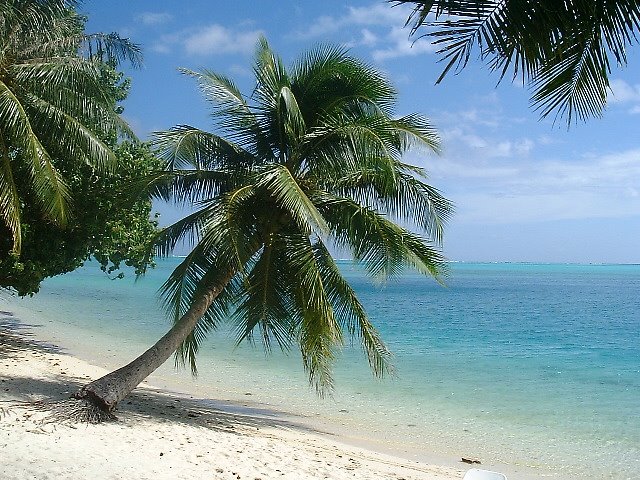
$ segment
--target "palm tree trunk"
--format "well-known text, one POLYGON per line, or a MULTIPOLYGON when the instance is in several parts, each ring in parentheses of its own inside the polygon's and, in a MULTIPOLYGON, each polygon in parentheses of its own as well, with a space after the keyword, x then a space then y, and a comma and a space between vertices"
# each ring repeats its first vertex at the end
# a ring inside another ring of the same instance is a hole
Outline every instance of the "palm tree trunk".
POLYGON ((158 342, 141 355, 128 364, 84 386, 81 390, 74 394, 73 398, 86 400, 106 412, 112 412, 120 401, 124 398, 146 378, 165 362, 191 333, 209 307, 233 276, 234 272, 230 271, 226 277, 216 286, 208 290, 198 299, 191 306, 188 310, 158 342))

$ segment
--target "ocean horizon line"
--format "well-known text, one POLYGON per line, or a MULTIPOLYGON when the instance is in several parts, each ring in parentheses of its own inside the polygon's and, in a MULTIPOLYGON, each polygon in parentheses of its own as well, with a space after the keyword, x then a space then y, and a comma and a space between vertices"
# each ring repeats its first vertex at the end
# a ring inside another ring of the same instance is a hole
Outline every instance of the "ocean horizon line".
MULTIPOLYGON (((532 261, 518 260, 500 261, 478 260, 445 260, 445 264, 490 265, 548 265, 550 266, 557 265, 593 266, 640 266, 640 262, 610 262, 606 261, 600 262, 590 261, 592 262, 582 261, 532 261)), ((351 258, 345 258, 343 257, 335 259, 340 262, 351 262, 355 264, 364 263, 351 258)), ((170 255, 165 257, 156 257, 159 258, 185 258, 189 255, 170 255)))

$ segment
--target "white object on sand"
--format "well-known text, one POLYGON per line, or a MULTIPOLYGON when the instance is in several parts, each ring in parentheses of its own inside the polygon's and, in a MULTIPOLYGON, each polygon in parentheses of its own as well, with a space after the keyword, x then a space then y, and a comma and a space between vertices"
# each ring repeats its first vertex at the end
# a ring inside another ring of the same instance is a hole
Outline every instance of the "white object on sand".
POLYGON ((464 475, 463 480, 507 480, 507 478, 504 474, 496 472, 474 468, 467 471, 464 475))

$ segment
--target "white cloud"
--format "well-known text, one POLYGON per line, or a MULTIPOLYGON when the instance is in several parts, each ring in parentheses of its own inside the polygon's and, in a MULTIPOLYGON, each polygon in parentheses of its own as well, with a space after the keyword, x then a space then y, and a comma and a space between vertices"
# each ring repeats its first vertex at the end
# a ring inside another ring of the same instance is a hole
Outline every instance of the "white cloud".
POLYGON ((173 17, 171 14, 163 12, 144 12, 137 16, 138 20, 145 25, 158 25, 166 23, 170 21, 173 17))
POLYGON ((500 98, 493 91, 486 95, 472 97, 474 106, 465 110, 452 111, 446 110, 438 112, 438 123, 454 125, 458 128, 464 127, 467 129, 482 127, 488 127, 492 130, 499 130, 506 122, 513 123, 517 120, 512 117, 506 118, 500 98))
POLYGON ((363 25, 388 25, 399 24, 404 25, 411 11, 410 7, 403 6, 393 7, 385 3, 375 3, 369 6, 359 7, 349 7, 349 13, 346 17, 347 21, 363 25))
POLYGON ((156 53, 167 54, 171 53, 171 49, 169 45, 165 42, 158 42, 160 43, 155 43, 150 46, 150 49, 156 53))
POLYGON ((183 49, 188 55, 197 56, 248 53, 252 52, 258 38, 263 32, 259 30, 236 30, 217 24, 213 24, 195 29, 184 30, 170 35, 164 35, 151 47, 155 51, 161 53, 171 53, 176 46, 183 49))
POLYGON ((261 32, 258 30, 237 32, 220 25, 214 24, 200 29, 186 36, 183 42, 184 47, 187 53, 191 55, 202 55, 236 53, 247 53, 252 51, 261 32))
POLYGON ((313 24, 305 31, 296 32, 296 36, 300 38, 310 38, 326 36, 339 30, 343 25, 333 17, 327 16, 321 16, 314 20, 313 24))
POLYGON ((295 37, 304 39, 334 36, 339 32, 352 37, 342 42, 351 47, 360 46, 372 48, 372 57, 379 62, 394 58, 406 56, 413 56, 432 52, 436 50, 427 39, 409 39, 409 29, 403 27, 412 9, 406 6, 393 7, 384 3, 376 3, 368 6, 347 8, 339 15, 318 17, 306 28, 295 33, 295 37), (354 31, 361 35, 354 38, 354 31))
POLYGON ((489 185, 489 179, 492 183, 501 179, 509 180, 515 177, 520 171, 518 167, 514 165, 509 165, 503 166, 484 161, 467 162, 463 160, 444 157, 439 157, 430 161, 427 168, 430 178, 447 179, 448 181, 455 180, 464 180, 472 182, 482 179, 484 184, 489 185))
POLYGON ((528 195, 500 195, 488 193, 479 193, 463 194, 454 198, 457 208, 456 221, 484 224, 515 224, 531 222, 576 219, 622 217, 640 215, 640 202, 634 200, 627 194, 611 197, 606 192, 592 191, 573 191, 568 194, 561 192, 532 193, 528 195))
MULTIPOLYGON (((559 188, 611 188, 621 191, 627 188, 636 188, 640 183, 640 149, 632 149, 627 151, 592 157, 585 157, 572 161, 530 159, 526 161, 510 162, 506 168, 502 162, 491 161, 489 158, 484 160, 471 156, 463 160, 447 159, 443 162, 435 162, 430 170, 453 177, 476 179, 480 170, 485 178, 494 177, 501 188, 506 187, 523 191, 532 189, 538 191, 544 190, 552 192, 559 188)), ((508 140, 505 144, 513 145, 508 140)))
POLYGON ((452 148, 454 155, 465 152, 472 155, 476 158, 519 158, 529 156, 535 146, 535 141, 525 137, 513 140, 507 139, 497 139, 486 136, 480 136, 464 125, 457 127, 443 130, 442 135, 446 148, 452 148))
POLYGON ((556 139, 549 135, 544 134, 539 136, 538 136, 537 140, 536 140, 538 144, 543 145, 552 145, 559 142, 556 139))
POLYGON ((535 142, 528 138, 524 138, 517 141, 514 145, 514 149, 515 153, 521 156, 527 156, 532 150, 535 145, 535 142))
POLYGON ((403 8, 393 8, 387 4, 376 3, 370 6, 364 7, 348 7, 341 16, 323 16, 316 18, 308 28, 298 31, 295 35, 300 38, 308 38, 325 37, 348 27, 357 26, 384 26, 403 25, 408 17, 411 9, 403 8))
POLYGON ((623 80, 619 79, 615 79, 610 82, 611 89, 612 91, 608 99, 609 102, 614 103, 640 103, 640 84, 632 85, 629 84, 623 80))
POLYGON ((518 128, 512 128, 512 119, 495 104, 489 108, 479 106, 460 111, 441 112, 436 120, 443 138, 444 152, 440 157, 412 158, 407 160, 425 167, 431 180, 456 203, 455 220, 460 223, 487 224, 516 224, 534 221, 615 217, 622 218, 640 214, 640 147, 634 146, 622 151, 597 154, 579 153, 580 149, 573 145, 569 150, 562 148, 563 138, 544 134, 540 135, 518 128))
POLYGON ((393 27, 381 43, 385 44, 387 48, 377 49, 372 52, 374 60, 379 61, 407 56, 413 56, 428 53, 433 53, 436 49, 430 42, 424 39, 413 40, 409 39, 409 30, 399 27, 393 27))
POLYGON ((611 90, 612 90, 609 94, 607 99, 611 104, 630 105, 628 112, 630 114, 640 114, 640 84, 636 84, 632 85, 621 79, 615 79, 610 82, 611 90))
POLYGON ((372 46, 376 44, 379 40, 378 36, 373 33, 369 30, 365 28, 366 29, 362 29, 361 33, 362 35, 360 43, 362 45, 368 46, 372 46))
POLYGON ((433 160, 427 169, 432 175, 451 183, 456 188, 444 188, 457 204, 457 220, 476 223, 502 223, 606 217, 622 217, 640 214, 640 205, 638 187, 640 183, 640 148, 604 155, 585 157, 571 161, 533 159, 505 164, 503 160, 467 158, 445 158, 433 160))

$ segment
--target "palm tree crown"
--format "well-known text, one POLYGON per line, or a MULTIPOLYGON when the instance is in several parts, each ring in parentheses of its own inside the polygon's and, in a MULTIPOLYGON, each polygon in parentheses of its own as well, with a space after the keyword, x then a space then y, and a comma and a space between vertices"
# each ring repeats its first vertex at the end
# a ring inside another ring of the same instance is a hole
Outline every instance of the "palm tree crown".
POLYGON ((401 156, 411 147, 438 150, 438 138, 426 119, 416 114, 393 118, 396 91, 376 70, 351 57, 343 48, 320 46, 306 54, 288 70, 262 38, 257 48, 254 70, 257 84, 250 98, 244 97, 230 79, 210 71, 182 71, 195 78, 212 106, 217 129, 214 134, 189 126, 179 126, 155 135, 155 145, 170 168, 152 178, 154 196, 195 204, 195 212, 162 231, 158 239, 160 253, 168 254, 179 241, 194 240, 194 247, 163 286, 166 303, 177 321, 213 285, 222 289, 179 349, 177 359, 195 368, 195 355, 204 336, 227 318, 234 319, 239 339, 255 340, 256 330, 268 350, 274 342, 283 349, 298 342, 308 376, 320 393, 332 385, 330 369, 337 348, 343 344, 343 330, 360 338, 374 373, 382 375, 388 368, 388 351, 330 253, 334 247, 350 252, 375 277, 395 276, 405 265, 438 278, 445 268, 438 247, 451 205, 437 190, 425 183, 422 169, 401 162, 401 156))
POLYGON ((575 119, 583 120, 601 115, 606 104, 612 61, 619 66, 627 64, 627 48, 637 42, 640 29, 640 2, 634 0, 388 0, 395 4, 411 4, 415 8, 407 21, 415 34, 421 27, 429 27, 425 34, 433 38, 446 64, 438 82, 453 68, 460 69, 466 65, 474 48, 479 47, 481 57, 487 61, 491 69, 499 72, 502 78, 512 69, 514 79, 521 73, 523 82, 528 82, 533 87, 532 104, 544 117, 553 112, 559 117, 565 116, 569 125, 575 119))
POLYGON ((110 131, 132 134, 113 109, 114 101, 108 93, 103 76, 106 61, 115 61, 122 58, 138 61, 139 53, 137 47, 115 35, 84 35, 84 20, 72 8, 78 3, 68 0, 1 0, 0 5, 0 217, 13 236, 13 252, 19 255, 21 239, 20 211, 25 201, 38 204, 46 220, 61 225, 65 224, 70 213, 70 200, 67 186, 58 166, 60 162, 85 162, 100 170, 112 167, 116 157, 99 137, 110 131))

